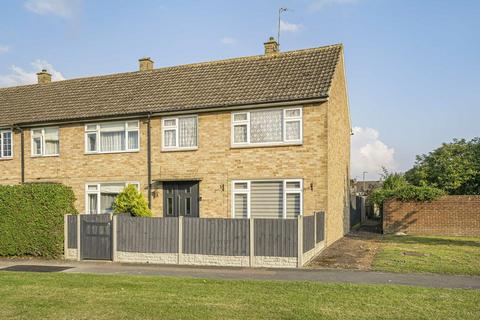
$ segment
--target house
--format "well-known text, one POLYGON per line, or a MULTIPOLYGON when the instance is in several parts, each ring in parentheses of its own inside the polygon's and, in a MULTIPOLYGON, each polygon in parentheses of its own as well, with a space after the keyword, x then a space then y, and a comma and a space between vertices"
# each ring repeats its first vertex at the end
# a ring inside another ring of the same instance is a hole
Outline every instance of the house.
POLYGON ((283 219, 325 210, 327 244, 337 240, 348 230, 350 123, 342 44, 280 53, 276 40, 270 38, 262 55, 155 69, 151 58, 140 59, 139 71, 53 82, 46 69, 38 73, 38 84, 0 89, 0 184, 12 184, 34 182, 60 182, 72 187, 77 197, 76 204, 79 212, 90 214, 110 212, 114 198, 127 184, 134 184, 142 191, 156 216, 216 217, 231 218, 263 217, 283 219))

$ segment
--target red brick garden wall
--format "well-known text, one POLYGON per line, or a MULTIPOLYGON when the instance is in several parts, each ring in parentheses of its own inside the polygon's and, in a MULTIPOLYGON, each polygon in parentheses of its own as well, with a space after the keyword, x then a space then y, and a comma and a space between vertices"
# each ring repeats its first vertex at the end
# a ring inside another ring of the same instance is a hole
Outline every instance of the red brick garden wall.
POLYGON ((389 233, 404 232, 408 234, 439 235, 480 236, 480 196, 445 196, 439 199, 429 202, 402 202, 395 200, 388 201, 384 204, 383 227, 384 233, 389 233))

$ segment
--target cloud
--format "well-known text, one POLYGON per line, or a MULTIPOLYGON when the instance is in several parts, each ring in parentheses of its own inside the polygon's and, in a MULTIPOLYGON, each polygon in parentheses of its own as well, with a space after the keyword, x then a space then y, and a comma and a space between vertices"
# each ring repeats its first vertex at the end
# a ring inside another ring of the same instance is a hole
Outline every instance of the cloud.
POLYGON ((325 8, 325 7, 337 5, 344 5, 357 3, 360 0, 315 0, 310 4, 309 9, 311 11, 319 11, 325 8))
POLYGON ((0 54, 9 52, 10 51, 10 47, 6 45, 0 45, 0 54))
POLYGON ((378 179, 383 167, 392 170, 396 168, 396 164, 394 158, 394 148, 389 147, 379 139, 379 133, 377 130, 370 128, 354 127, 353 132, 351 148, 351 166, 352 178, 361 178, 363 172, 367 170, 369 179, 378 179))
POLYGON ((230 37, 224 37, 221 39, 221 43, 227 45, 235 44, 237 41, 237 39, 230 37))
POLYGON ((74 15, 75 11, 76 13, 77 6, 81 0, 29 0, 24 3, 25 8, 30 11, 42 15, 46 15, 50 14, 59 16, 64 18, 68 18, 74 15))
POLYGON ((300 24, 296 24, 287 22, 288 21, 281 20, 280 23, 280 30, 286 32, 296 32, 302 29, 304 27, 300 24))
POLYGON ((64 80, 65 78, 62 73, 54 69, 52 65, 46 61, 42 60, 36 60, 29 64, 33 67, 31 71, 27 71, 22 68, 15 65, 11 66, 11 73, 4 75, 0 75, 0 87, 8 87, 22 85, 33 84, 37 83, 37 77, 36 73, 45 68, 52 76, 52 80, 55 81, 64 80))

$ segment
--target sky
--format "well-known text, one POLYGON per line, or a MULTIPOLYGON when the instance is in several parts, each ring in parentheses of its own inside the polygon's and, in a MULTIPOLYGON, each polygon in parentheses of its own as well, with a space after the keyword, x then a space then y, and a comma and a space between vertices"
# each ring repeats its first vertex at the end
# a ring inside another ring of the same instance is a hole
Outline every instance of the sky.
POLYGON ((352 178, 362 179, 362 173, 366 171, 366 179, 378 179, 382 166, 391 171, 402 172, 412 167, 416 155, 426 153, 455 138, 469 139, 480 135, 480 1, 408 0, 388 0, 208 1, 152 1, 40 0, 3 0, 0 8, 0 87, 36 83, 35 73, 44 68, 48 69, 56 80, 137 70, 139 57, 150 56, 158 67, 244 56, 263 54, 263 42, 277 34, 278 8, 283 7, 290 9, 282 14, 281 29, 281 50, 285 51, 344 43, 346 68, 352 125, 352 178))

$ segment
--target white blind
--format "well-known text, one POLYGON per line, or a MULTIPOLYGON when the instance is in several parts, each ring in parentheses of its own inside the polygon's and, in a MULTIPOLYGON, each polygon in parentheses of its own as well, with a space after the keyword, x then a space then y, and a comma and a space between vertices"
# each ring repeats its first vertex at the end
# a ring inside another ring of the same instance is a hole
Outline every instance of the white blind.
POLYGON ((247 218, 247 194, 235 194, 234 203, 235 209, 234 207, 235 213, 235 218, 247 218))
POLYGON ((283 215, 283 181, 251 181, 251 216, 257 218, 281 218, 283 215))
POLYGON ((287 218, 293 218, 297 217, 300 213, 300 194, 298 193, 287 193, 286 196, 286 212, 287 218))

